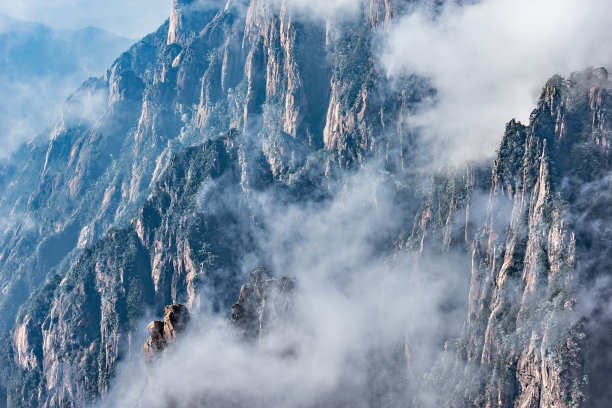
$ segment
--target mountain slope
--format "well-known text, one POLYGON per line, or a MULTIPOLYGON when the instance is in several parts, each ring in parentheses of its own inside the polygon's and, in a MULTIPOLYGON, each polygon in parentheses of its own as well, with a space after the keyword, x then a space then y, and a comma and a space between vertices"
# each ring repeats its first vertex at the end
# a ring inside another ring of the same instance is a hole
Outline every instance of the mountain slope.
POLYGON ((14 357, 21 369, 35 378, 20 386, 12 396, 13 406, 63 406, 87 401, 94 395, 105 390, 112 375, 118 358, 131 341, 129 331, 135 329, 146 307, 156 308, 175 301, 184 301, 191 305, 198 302, 196 292, 201 279, 213 280, 216 285, 233 286, 229 277, 214 277, 226 268, 236 268, 232 263, 244 250, 231 230, 224 239, 223 229, 240 228, 240 223, 231 220, 237 214, 193 214, 199 187, 207 181, 224 177, 229 182, 238 180, 238 174, 232 167, 237 151, 224 145, 232 140, 221 138, 196 148, 191 148, 173 159, 154 192, 130 227, 109 231, 101 241, 81 254, 69 273, 63 278, 55 278, 43 288, 44 297, 37 296, 23 309, 19 318, 19 328, 14 331, 13 341, 17 346, 14 357), (177 231, 175 225, 185 226, 177 231))
MULTIPOLYGON (((317 180, 323 172, 330 174, 337 165, 345 166, 360 160, 374 148, 375 129, 392 122, 392 116, 414 103, 400 94, 391 96, 389 102, 374 97, 371 108, 365 94, 382 86, 352 71, 360 68, 356 55, 345 57, 343 48, 368 38, 368 31, 377 27, 381 4, 373 3, 363 9, 363 17, 348 26, 335 28, 335 39, 321 29, 320 24, 294 22, 286 10, 264 2, 252 2, 245 10, 240 3, 231 4, 221 11, 211 9, 191 10, 188 4, 177 2, 169 22, 124 53, 102 78, 89 80, 71 97, 52 133, 50 142, 35 141, 23 146, 4 167, 2 179, 7 180, 0 209, 7 221, 0 258, 2 288, 5 294, 2 299, 3 331, 7 331, 18 308, 32 290, 56 273, 63 274, 84 248, 97 240, 110 226, 126 224, 159 179, 172 153, 233 127, 250 136, 240 140, 241 184, 247 190, 257 166, 269 167, 269 177, 286 180, 298 194, 304 181, 317 180), (339 149, 324 140, 322 129, 345 115, 350 115, 351 127, 342 126, 333 132, 340 138, 358 138, 339 149), (320 150, 330 165, 311 165, 308 156, 320 150), (357 112, 367 108, 375 112, 391 111, 384 121, 357 112), (332 101, 327 97, 332 86, 343 101, 332 101), (342 90, 331 82, 336 83, 351 84, 351 89, 342 90), (361 27, 357 38, 349 30, 356 24, 361 27), (304 59, 307 55, 321 55, 319 62, 304 59)), ((375 75, 375 67, 369 66, 370 72, 375 75)))
MULTIPOLYGON (((320 24, 293 21, 290 13, 282 7, 264 2, 251 2, 247 7, 240 2, 231 2, 221 11, 208 8, 192 9, 190 5, 176 2, 170 22, 125 52, 102 77, 88 81, 72 96, 52 132, 50 143, 39 140, 23 146, 4 167, 2 179, 8 180, 0 205, 0 214, 10 228, 4 231, 0 259, 0 281, 5 294, 2 303, 2 312, 11 317, 28 294, 55 271, 62 273, 86 245, 93 242, 112 225, 124 225, 150 192, 172 153, 231 128, 253 135, 253 149, 244 149, 268 162, 276 179, 301 167, 309 154, 322 149, 330 153, 326 173, 360 160, 372 150, 397 148, 382 141, 375 147, 374 135, 386 126, 394 126, 393 116, 409 110, 426 88, 414 78, 405 85, 420 92, 399 92, 382 99, 376 90, 385 88, 385 81, 373 65, 361 66, 362 54, 346 54, 347 49, 364 43, 381 18, 391 12, 383 1, 364 6, 362 17, 345 27, 340 24, 327 34, 320 24), (311 54, 321 57, 313 62, 311 54)), ((12 319, 7 318, 2 330, 6 333, 12 319)))
MULTIPOLYGON (((494 163, 440 170, 424 178, 420 168, 435 155, 404 123, 422 100, 435 94, 422 78, 387 78, 376 61, 373 40, 409 2, 368 1, 355 19, 322 21, 303 17, 283 1, 231 2, 217 10, 194 1, 175 1, 169 22, 125 52, 101 78, 89 80, 71 98, 48 143, 25 144, 0 173, 5 190, 0 209, 8 219, 1 255, 4 326, 2 380, 11 406, 83 406, 110 392, 120 364, 142 355, 147 315, 175 303, 185 303, 205 334, 219 316, 229 324, 231 307, 253 266, 276 264, 280 275, 298 273, 281 267, 308 268, 292 282, 291 316, 262 329, 267 295, 256 278, 244 288, 231 317, 238 327, 259 327, 257 344, 227 341, 247 358, 237 365, 251 375, 228 396, 225 388, 193 388, 186 396, 167 388, 153 399, 158 406, 171 406, 177 397, 206 406, 292 406, 292 395, 267 395, 250 381, 259 375, 258 358, 287 367, 309 360, 319 340, 331 337, 345 347, 323 356, 343 368, 323 380, 303 406, 600 407, 609 398, 605 375, 611 366, 608 354, 608 211, 611 84, 604 69, 589 69, 565 79, 555 76, 548 82, 528 125, 510 121, 494 163), (321 261, 332 271, 317 287, 323 295, 309 299, 308 286, 321 274, 321 261), (363 323, 363 329, 337 333, 346 321, 363 323), (13 325, 17 308, 35 288, 40 288, 21 308, 13 325), (265 343, 279 333, 287 343, 265 343), (321 322, 299 321, 299 317, 319 316, 321 322), (303 266, 285 260, 285 256, 299 260, 303 266)), ((194 352, 179 368, 194 369, 172 377, 197 379, 210 362, 194 352)), ((236 362, 231 359, 211 370, 219 377, 233 377, 236 362)), ((290 379, 278 388, 293 390, 292 377, 282 370, 269 377, 290 379)), ((136 388, 148 385, 146 378, 130 378, 136 388)), ((209 338, 196 331, 190 345, 209 338)), ((214 350, 224 357, 236 350, 214 350)), ((180 358, 181 338, 174 345, 180 358)))

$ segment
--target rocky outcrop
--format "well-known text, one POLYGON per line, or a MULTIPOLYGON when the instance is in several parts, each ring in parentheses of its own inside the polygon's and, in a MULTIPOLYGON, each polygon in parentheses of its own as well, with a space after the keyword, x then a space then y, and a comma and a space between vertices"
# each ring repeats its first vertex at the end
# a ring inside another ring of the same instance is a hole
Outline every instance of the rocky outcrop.
POLYGON ((296 282, 289 277, 273 278, 270 272, 264 268, 258 268, 252 272, 248 284, 243 285, 240 291, 238 302, 233 305, 231 311, 231 323, 242 332, 245 338, 252 339, 261 338, 276 325, 288 321, 291 312, 292 296, 296 282))
POLYGON ((164 321, 152 321, 147 328, 150 337, 144 346, 144 353, 147 364, 152 364, 166 349, 169 345, 177 341, 177 337, 186 329, 190 319, 190 315, 187 307, 181 303, 164 307, 164 321))
POLYGON ((149 341, 148 339, 144 346, 144 351, 145 359, 147 364, 151 364, 156 356, 162 353, 165 349, 167 345, 167 342, 164 336, 164 322, 158 321, 152 321, 147 328, 149 335, 149 341))
POLYGON ((164 310, 164 337, 168 343, 174 342, 179 334, 185 330, 190 318, 188 310, 186 306, 182 304, 167 306, 164 310))

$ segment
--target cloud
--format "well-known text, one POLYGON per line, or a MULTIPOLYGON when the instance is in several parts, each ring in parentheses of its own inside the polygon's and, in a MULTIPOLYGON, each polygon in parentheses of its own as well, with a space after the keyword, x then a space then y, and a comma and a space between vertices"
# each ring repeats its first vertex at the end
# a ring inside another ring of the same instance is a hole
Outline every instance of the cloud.
MULTIPOLYGON (((332 188, 334 198, 320 202, 288 203, 279 192, 249 193, 249 206, 258 222, 253 234, 261 251, 258 258, 277 274, 295 277, 298 283, 292 306, 293 320, 277 331, 273 330, 258 344, 245 343, 229 325, 229 310, 219 315, 208 314, 205 306, 192 323, 190 330, 156 367, 145 373, 141 351, 138 360, 122 364, 111 392, 100 404, 104 407, 122 407, 133 406, 164 407, 171 400, 179 407, 203 400, 212 406, 289 407, 328 406, 374 406, 378 394, 393 395, 395 406, 404 406, 410 397, 409 371, 417 379, 432 366, 445 338, 458 335, 463 321, 469 281, 470 257, 463 253, 450 253, 438 259, 423 258, 416 269, 412 252, 396 254, 388 239, 397 231, 397 210, 394 186, 377 165, 345 177, 332 188), (405 355, 406 341, 410 351, 410 370, 405 355), (292 349, 289 356, 278 351, 292 349)), ((215 199, 208 192, 217 188, 208 183, 201 196, 215 199)), ((231 204, 227 199, 223 199, 225 212, 231 204)), ((214 211, 215 205, 207 205, 205 211, 214 211)))
POLYGON ((411 118, 411 125, 420 130, 443 151, 442 160, 457 163, 491 157, 498 145, 506 123, 514 117, 526 122, 545 81, 556 73, 564 75, 591 66, 611 66, 612 32, 609 28, 609 17, 612 13, 612 2, 605 0, 484 0, 476 4, 460 6, 450 2, 436 15, 429 10, 417 9, 394 24, 385 40, 381 56, 389 75, 413 73, 429 78, 438 93, 428 108, 411 118))
POLYGON ((359 11, 361 6, 364 2, 361 0, 285 0, 287 6, 298 12, 303 17, 318 19, 339 18, 350 18, 356 16, 359 11))
POLYGON ((171 0, 108 0, 104 1, 80 0, 21 0, 17 2, 9 0, 0 0, 0 12, 22 20, 41 22, 55 28, 69 28, 74 29, 92 26, 102 28, 121 35, 135 39, 139 38, 157 29, 168 17, 170 13, 171 0))
POLYGON ((23 141, 35 138, 56 120, 66 100, 87 78, 102 75, 116 57, 130 46, 131 40, 113 35, 101 30, 93 29, 73 31, 54 30, 41 26, 20 21, 0 18, 0 49, 4 63, 0 67, 0 157, 5 157, 14 151, 23 141))
POLYGON ((107 96, 102 92, 97 91, 78 100, 83 105, 66 104, 66 98, 76 90, 82 81, 82 77, 74 74, 64 78, 32 77, 29 81, 21 80, 11 80, 0 77, 1 88, 0 93, 2 112, 0 112, 0 158, 5 158, 17 150, 24 141, 36 139, 46 127, 49 131, 54 122, 58 120, 63 112, 64 119, 75 120, 77 115, 82 122, 93 123, 101 116, 101 111, 107 107, 107 96))
POLYGON ((0 216, 0 232, 5 234, 13 230, 18 230, 27 231, 31 230, 35 228, 37 224, 36 220, 34 220, 30 214, 18 213, 7 216, 0 216))

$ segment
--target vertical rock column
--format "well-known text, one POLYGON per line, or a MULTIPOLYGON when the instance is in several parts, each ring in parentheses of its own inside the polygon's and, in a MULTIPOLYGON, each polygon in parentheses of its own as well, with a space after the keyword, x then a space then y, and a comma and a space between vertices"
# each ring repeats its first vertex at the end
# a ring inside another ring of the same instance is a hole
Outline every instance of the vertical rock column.
POLYGON ((145 359, 147 364, 153 363, 166 350, 167 346, 175 342, 178 335, 185 330, 190 319, 190 315, 186 306, 182 304, 177 304, 164 307, 164 321, 153 321, 148 325, 149 339, 144 346, 145 359))

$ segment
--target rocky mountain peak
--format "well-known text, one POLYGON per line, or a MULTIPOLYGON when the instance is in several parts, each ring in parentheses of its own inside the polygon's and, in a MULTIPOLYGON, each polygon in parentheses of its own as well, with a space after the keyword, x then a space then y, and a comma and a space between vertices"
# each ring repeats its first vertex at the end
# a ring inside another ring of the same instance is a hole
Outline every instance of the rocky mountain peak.
POLYGON ((164 321, 153 321, 147 326, 149 337, 144 346, 145 361, 150 364, 166 350, 167 346, 175 342, 177 338, 186 328, 190 320, 190 315, 187 307, 183 304, 168 305, 164 309, 164 321))
POLYGON ((171 12, 169 21, 168 36, 167 43, 172 44, 180 42, 185 40, 185 14, 186 10, 184 9, 195 0, 173 0, 171 8, 171 12))
POLYGON ((246 338, 256 339, 261 337, 270 330, 272 325, 287 320, 291 309, 292 295, 296 285, 295 280, 288 277, 274 278, 267 268, 257 268, 250 275, 249 283, 242 286, 239 297, 238 302, 233 305, 231 311, 231 323, 241 331, 246 338))

